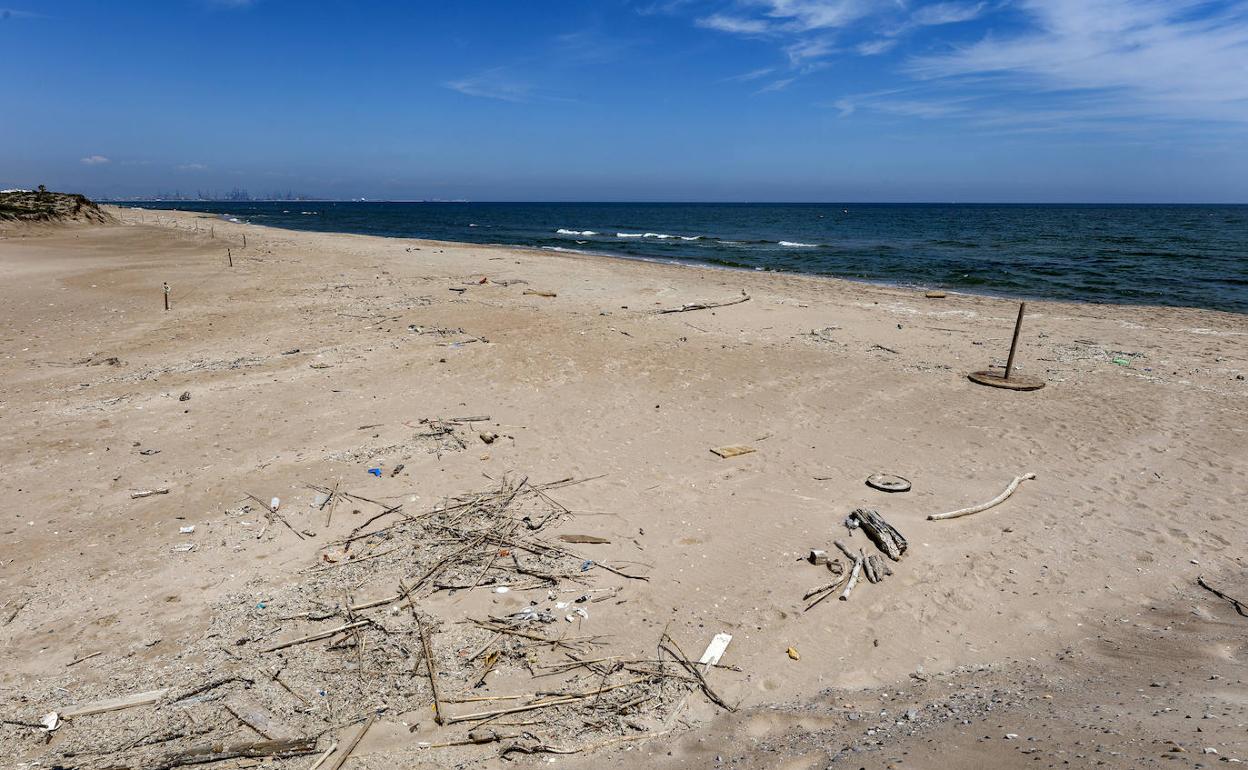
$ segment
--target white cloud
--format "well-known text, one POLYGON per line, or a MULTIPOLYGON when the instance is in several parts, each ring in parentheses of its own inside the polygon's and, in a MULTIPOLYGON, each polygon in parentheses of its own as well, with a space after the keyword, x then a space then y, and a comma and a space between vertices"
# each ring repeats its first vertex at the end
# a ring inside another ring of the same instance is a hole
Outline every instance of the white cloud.
POLYGON ((1097 93, 1096 113, 1113 115, 1248 122, 1248 6, 1203 0, 1022 0, 1019 7, 1033 22, 1033 31, 1007 37, 988 36, 976 43, 941 54, 914 58, 908 71, 922 79, 990 79, 999 92, 1024 93, 1028 91, 1097 93))
POLYGON ((91 166, 107 164, 111 162, 111 158, 96 154, 79 159, 82 164, 91 166))
POLYGON ((883 38, 875 40, 869 41, 857 45, 855 49, 861 56, 871 56, 885 53, 893 49, 900 41, 896 38, 883 38))
POLYGON ((469 96, 513 102, 528 102, 533 100, 533 89, 529 84, 515 81, 507 77, 501 69, 493 69, 479 74, 452 81, 445 82, 442 86, 469 96))
POLYGON ((184 164, 181 164, 175 167, 177 171, 203 171, 209 168, 207 165, 200 163, 188 163, 184 164))
POLYGON ((695 20, 697 26, 709 29, 736 34, 753 35, 766 34, 772 31, 770 24, 763 20, 728 16, 720 14, 713 15, 695 20))
POLYGON ((979 17, 985 8, 985 3, 981 2, 972 4, 953 2, 939 2, 918 8, 911 16, 910 23, 916 26, 934 26, 958 23, 969 21, 979 17))

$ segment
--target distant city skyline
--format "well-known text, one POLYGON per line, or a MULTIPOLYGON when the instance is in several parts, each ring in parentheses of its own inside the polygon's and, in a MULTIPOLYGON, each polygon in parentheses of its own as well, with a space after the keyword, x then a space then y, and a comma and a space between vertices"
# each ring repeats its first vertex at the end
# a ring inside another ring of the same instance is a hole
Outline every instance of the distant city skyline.
POLYGON ((151 0, 121 3, 0 0, 0 41, 10 73, 0 84, 6 115, 0 123, 0 188, 36 186, 119 199, 249 189, 324 199, 540 201, 1133 202, 1248 203, 1248 0, 633 0, 382 4, 280 0, 151 0))

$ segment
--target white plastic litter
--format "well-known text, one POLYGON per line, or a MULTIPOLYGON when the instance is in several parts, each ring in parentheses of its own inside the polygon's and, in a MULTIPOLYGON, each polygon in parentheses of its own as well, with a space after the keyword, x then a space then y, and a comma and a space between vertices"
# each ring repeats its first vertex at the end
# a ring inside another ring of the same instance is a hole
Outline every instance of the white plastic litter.
POLYGON ((718 633, 710 642, 698 662, 704 665, 717 665, 732 639, 730 634, 722 633, 718 633))

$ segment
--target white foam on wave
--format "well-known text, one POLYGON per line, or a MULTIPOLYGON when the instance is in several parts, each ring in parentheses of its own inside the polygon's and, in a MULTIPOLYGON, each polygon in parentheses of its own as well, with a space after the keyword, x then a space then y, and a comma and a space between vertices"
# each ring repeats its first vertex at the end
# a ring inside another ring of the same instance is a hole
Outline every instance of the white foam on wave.
POLYGON ((319 212, 313 211, 301 211, 300 213, 303 215, 315 215, 319 214, 319 212))
POLYGON ((681 236, 670 234, 649 232, 643 233, 632 233, 616 232, 616 238, 650 238, 664 240, 668 239, 697 240, 702 236, 681 236))
POLYGON ((792 247, 816 248, 818 244, 813 244, 797 242, 785 241, 779 241, 779 246, 792 247))
POLYGON ((586 230, 576 230, 560 228, 556 232, 557 234, 566 235, 591 236, 597 235, 596 231, 586 230))
POLYGON ((556 246, 542 246, 542 250, 547 250, 564 253, 585 254, 589 253, 582 250, 556 246))

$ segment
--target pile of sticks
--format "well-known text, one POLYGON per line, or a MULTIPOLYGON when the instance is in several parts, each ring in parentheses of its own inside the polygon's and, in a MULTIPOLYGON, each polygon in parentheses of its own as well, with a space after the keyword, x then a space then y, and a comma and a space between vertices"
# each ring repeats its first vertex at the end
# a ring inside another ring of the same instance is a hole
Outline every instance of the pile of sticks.
MULTIPOLYGON (((448 499, 418 514, 333 487, 313 487, 328 522, 338 501, 376 508, 346 535, 324 545, 319 563, 257 602, 254 594, 234 596, 220 607, 207 632, 181 650, 175 667, 188 682, 168 681, 137 695, 59 708, 70 723, 57 733, 57 762, 80 756, 115 767, 173 768, 232 758, 284 758, 318 753, 331 769, 343 764, 373 721, 387 714, 433 715, 429 729, 446 740, 413 744, 423 749, 496 743, 499 753, 571 753, 622 740, 641 739, 669 728, 690 695, 699 693, 720 708, 733 709, 709 683, 712 664, 693 661, 666 632, 649 655, 603 655, 608 638, 582 629, 633 581, 649 579, 634 568, 587 559, 545 534, 574 513, 552 496, 556 491, 589 480, 570 478, 543 484, 505 478, 492 489, 448 499), (446 617, 434 609, 437 595, 475 591, 518 595, 519 602, 499 598, 495 614, 446 617), (525 675, 538 686, 515 693, 515 677, 525 675), (489 690, 495 680, 513 683, 501 695, 489 690), (86 720, 105 720, 106 738, 86 720), (143 719, 122 719, 143 707, 143 719)), ((277 519, 297 533, 301 523, 277 519)))
POLYGON ((841 540, 834 540, 834 545, 849 561, 848 569, 838 560, 827 561, 827 567, 836 577, 834 581, 806 593, 802 599, 810 603, 804 609, 808 611, 839 591, 840 601, 847 601, 863 576, 870 584, 879 583, 894 573, 884 557, 895 562, 900 561, 909 545, 901 533, 874 510, 859 508, 850 513, 844 522, 850 533, 860 529, 880 553, 867 553, 863 546, 855 550, 841 540))

